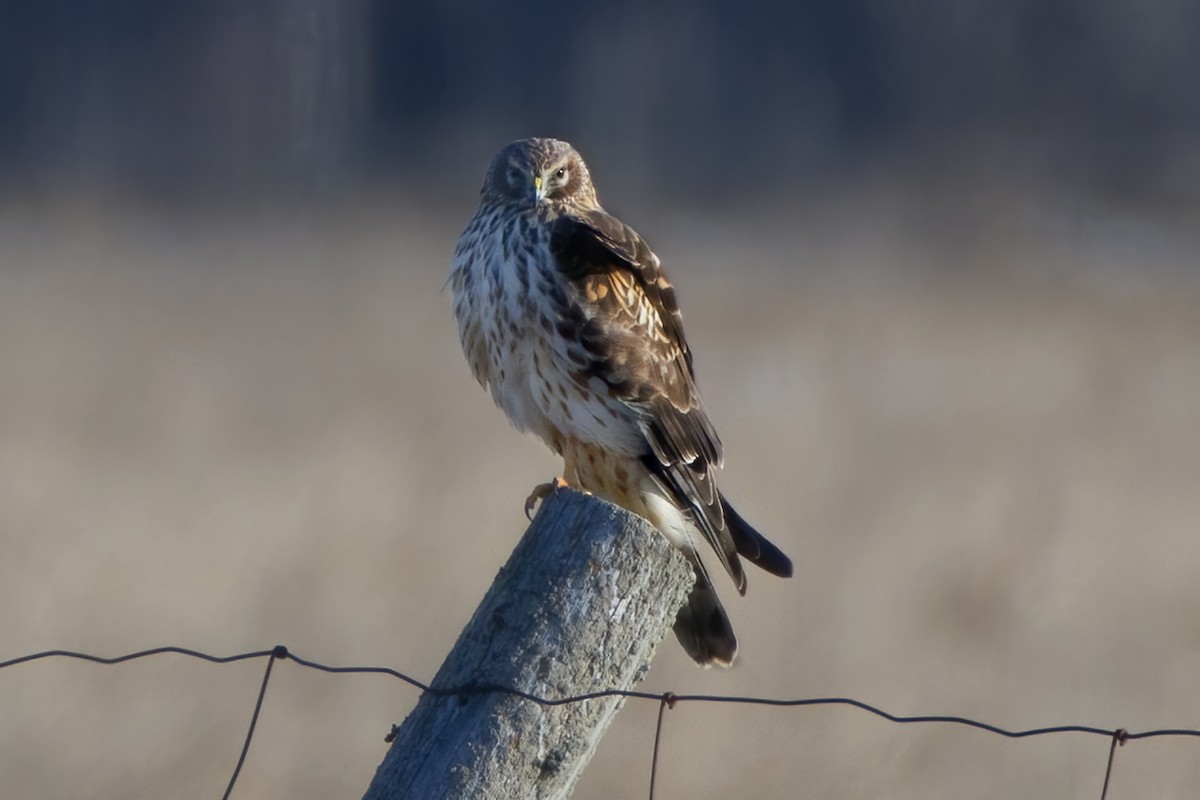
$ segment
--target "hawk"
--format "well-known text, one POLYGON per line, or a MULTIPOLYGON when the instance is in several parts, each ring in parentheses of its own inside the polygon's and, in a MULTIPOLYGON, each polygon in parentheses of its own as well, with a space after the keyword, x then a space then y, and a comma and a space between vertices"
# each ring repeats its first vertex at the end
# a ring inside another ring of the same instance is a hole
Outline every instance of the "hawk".
MULTIPOLYGON (((691 560, 697 582, 673 627, 686 652, 701 665, 731 665, 738 643, 697 549, 698 539, 706 540, 742 595, 747 585, 740 557, 778 576, 791 576, 791 561, 738 514, 716 488, 715 471, 722 465, 722 444, 697 393, 693 365, 673 287, 662 272, 659 259, 637 232, 601 208, 587 166, 572 145, 555 139, 531 138, 509 143, 492 161, 482 185, 480 206, 459 239, 449 281, 463 349, 473 373, 518 429, 536 434, 564 460, 563 478, 553 485, 569 485, 611 501, 647 519, 691 560)), ((554 487, 548 483, 536 489, 528 505, 554 487)))

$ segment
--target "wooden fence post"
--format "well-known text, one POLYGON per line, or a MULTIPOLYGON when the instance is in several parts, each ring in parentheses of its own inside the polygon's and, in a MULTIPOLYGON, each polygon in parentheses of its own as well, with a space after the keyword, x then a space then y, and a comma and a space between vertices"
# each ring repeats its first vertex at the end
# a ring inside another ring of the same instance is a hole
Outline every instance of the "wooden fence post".
MULTIPOLYGON (((566 489, 547 497, 536 518, 501 571, 432 682, 433 689, 497 684, 546 698, 561 698, 609 688, 630 689, 645 674, 655 646, 666 636, 695 578, 688 561, 644 520, 604 501, 566 489)), ((441 695, 426 692, 401 726, 364 799, 395 800, 402 798, 562 798, 568 795, 622 701, 615 696, 549 707, 502 692, 441 695)))

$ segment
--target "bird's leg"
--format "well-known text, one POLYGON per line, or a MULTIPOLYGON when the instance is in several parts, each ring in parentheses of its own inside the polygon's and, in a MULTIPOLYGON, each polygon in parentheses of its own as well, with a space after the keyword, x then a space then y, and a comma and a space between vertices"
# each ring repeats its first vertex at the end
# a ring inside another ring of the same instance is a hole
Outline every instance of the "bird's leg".
POLYGON ((542 500, 561 489, 570 487, 567 482, 562 476, 556 476, 551 482, 543 483, 534 487, 531 493, 526 500, 524 507, 527 518, 532 519, 533 510, 537 505, 542 500))

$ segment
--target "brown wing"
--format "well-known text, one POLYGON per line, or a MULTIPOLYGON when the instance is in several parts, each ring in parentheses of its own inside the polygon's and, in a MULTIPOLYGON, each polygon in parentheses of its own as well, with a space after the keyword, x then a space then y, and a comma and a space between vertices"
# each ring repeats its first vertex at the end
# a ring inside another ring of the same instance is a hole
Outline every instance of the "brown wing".
POLYGON ((692 357, 685 338, 674 290, 660 269, 659 260, 634 230, 603 211, 574 211, 554 221, 550 245, 562 274, 575 286, 580 301, 574 334, 587 352, 586 378, 598 377, 608 386, 611 396, 635 410, 647 446, 642 461, 680 508, 689 512, 742 593, 746 583, 734 540, 726 526, 713 472, 722 463, 722 444, 702 405, 694 383, 692 357))

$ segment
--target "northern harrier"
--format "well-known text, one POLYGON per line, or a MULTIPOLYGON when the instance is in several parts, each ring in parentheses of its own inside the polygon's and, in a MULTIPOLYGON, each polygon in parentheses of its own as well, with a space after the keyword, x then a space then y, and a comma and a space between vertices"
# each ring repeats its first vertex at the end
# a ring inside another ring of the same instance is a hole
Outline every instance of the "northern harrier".
POLYGON ((703 407, 694 382, 693 366, 673 288, 661 271, 659 259, 636 232, 600 207, 587 167, 573 147, 559 140, 536 138, 512 142, 493 159, 482 186, 480 206, 458 241, 450 281, 463 349, 474 374, 517 428, 535 433, 564 458, 564 483, 600 496, 646 518, 689 558, 696 572, 696 584, 673 627, 682 645, 697 663, 730 665, 738 644, 696 548, 696 533, 710 544, 741 594, 747 586, 739 555, 773 574, 786 577, 792 574, 791 560, 736 513, 715 487, 715 470, 722 464, 722 444, 703 407))

